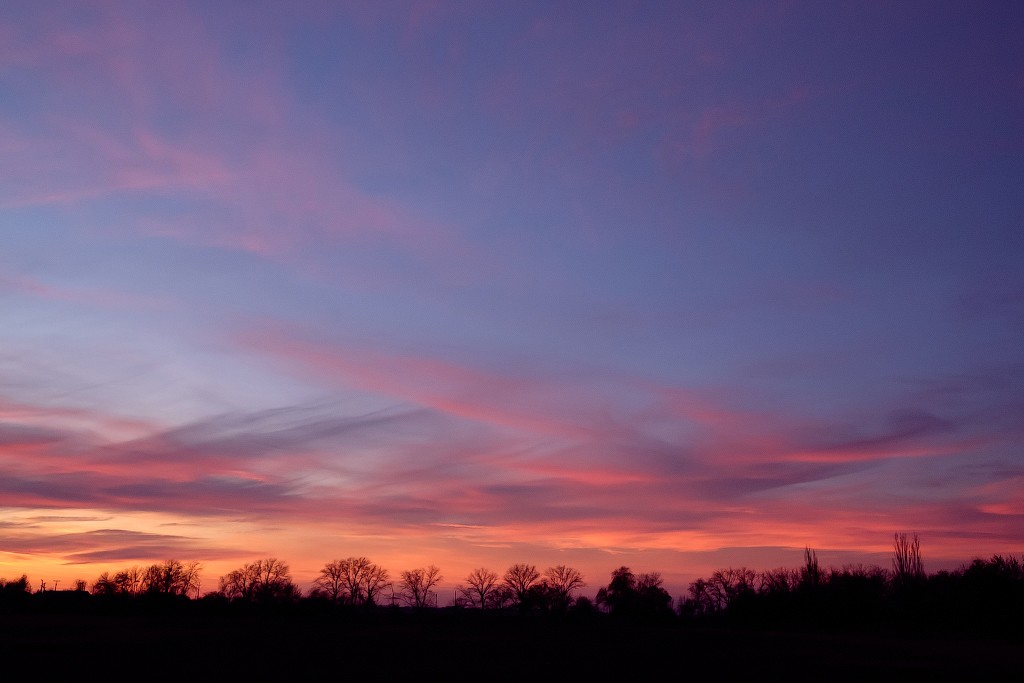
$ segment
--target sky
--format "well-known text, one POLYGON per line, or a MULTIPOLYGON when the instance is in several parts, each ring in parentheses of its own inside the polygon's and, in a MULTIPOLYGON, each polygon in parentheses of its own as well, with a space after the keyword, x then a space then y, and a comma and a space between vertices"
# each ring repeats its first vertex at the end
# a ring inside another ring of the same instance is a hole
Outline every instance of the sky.
POLYGON ((593 593, 619 565, 662 573, 673 596, 716 568, 798 566, 806 545, 826 564, 889 564, 894 532, 919 532, 926 571, 1024 548, 1024 10, 1019 2, 43 2, 12 0, 0 6, 0 574, 64 582, 170 558, 202 561, 204 591, 230 570, 266 555, 285 559, 304 588, 330 559, 365 555, 392 572, 436 563, 450 588, 481 565, 501 572, 514 562, 578 567, 593 593))

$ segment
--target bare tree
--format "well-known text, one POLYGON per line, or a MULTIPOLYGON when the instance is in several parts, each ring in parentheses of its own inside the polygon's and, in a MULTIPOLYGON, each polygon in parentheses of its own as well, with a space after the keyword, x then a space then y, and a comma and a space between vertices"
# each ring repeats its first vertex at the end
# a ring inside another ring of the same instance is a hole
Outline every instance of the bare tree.
POLYGON ((142 579, 145 592, 178 595, 185 596, 197 587, 201 565, 194 561, 186 564, 174 559, 152 565, 146 569, 142 579))
POLYGON ((800 586, 806 589, 813 589, 819 586, 823 583, 825 575, 819 564, 815 551, 808 546, 804 550, 804 565, 800 571, 800 586))
POLYGON ((586 586, 582 574, 577 569, 561 565, 547 568, 545 575, 546 580, 553 594, 556 607, 567 608, 573 600, 572 592, 586 586))
POLYGON ((663 580, 660 572, 648 572, 639 574, 637 578, 637 589, 641 591, 645 590, 661 588, 663 584, 663 580))
POLYGON ((498 574, 485 568, 479 568, 472 571, 466 578, 467 587, 458 587, 458 591, 472 606, 484 609, 493 603, 492 597, 498 584, 498 574))
POLYGON ((488 604, 491 609, 504 609, 515 603, 515 594, 509 587, 503 584, 499 584, 491 591, 488 597, 488 604))
POLYGON ((92 593, 96 595, 111 595, 118 592, 118 587, 114 579, 110 577, 109 572, 103 572, 94 582, 92 588, 92 593))
POLYGON ((102 573, 93 584, 92 592, 96 594, 113 594, 136 595, 146 592, 150 593, 186 596, 193 591, 198 591, 199 583, 200 563, 195 561, 187 563, 171 559, 145 568, 134 566, 121 570, 112 576, 107 572, 102 573))
POLYGON ((344 578, 346 573, 345 560, 334 560, 325 564, 319 575, 314 581, 319 594, 326 597, 336 604, 346 601, 346 588, 344 578))
POLYGON ((419 608, 427 607, 433 588, 441 581, 440 569, 433 565, 429 567, 403 571, 399 582, 402 600, 408 605, 419 608))
POLYGON ((688 611, 696 615, 702 615, 713 611, 718 608, 717 598, 711 593, 711 584, 703 578, 699 578, 689 585, 689 598, 684 602, 683 606, 688 611))
POLYGON ((925 577, 920 551, 920 541, 916 531, 909 539, 906 533, 894 533, 893 579, 897 584, 908 583, 925 577))
POLYGON ((754 584, 757 579, 757 572, 744 567, 714 571, 706 587, 707 595, 711 598, 713 609, 725 609, 731 606, 738 597, 754 593, 754 584))
POLYGON ((511 566, 504 575, 503 582, 515 595, 517 602, 522 605, 527 603, 530 589, 539 579, 540 575, 535 566, 522 563, 518 563, 511 566))
POLYGON ((219 592, 228 598, 262 602, 293 599, 301 596, 298 587, 292 582, 288 565, 282 561, 272 557, 250 563, 220 578, 219 592))
POLYGON ((759 573, 759 583, 758 592, 762 594, 782 594, 791 592, 800 583, 800 574, 797 570, 786 568, 778 568, 770 570, 765 570, 759 573))
POLYGON ((387 570, 373 563, 365 557, 350 557, 344 560, 335 560, 326 564, 321 570, 320 575, 314 582, 320 591, 334 602, 356 605, 375 603, 379 593, 391 584, 387 570))
POLYGON ((192 561, 185 565, 181 579, 180 592, 181 595, 188 595, 189 592, 195 591, 197 597, 198 597, 200 585, 200 573, 202 566, 200 562, 196 561, 192 561))
POLYGON ((379 593, 391 584, 387 570, 373 563, 365 557, 359 557, 346 560, 347 573, 346 578, 350 604, 374 604, 379 593))
POLYGON ((145 570, 138 566, 133 566, 116 573, 112 580, 116 586, 116 592, 134 595, 140 593, 143 589, 144 584, 145 570))
POLYGON ((377 604, 379 596, 386 590, 391 587, 392 583, 389 573, 386 569, 378 565, 372 564, 370 569, 363 574, 362 582, 364 593, 364 604, 377 604))
POLYGON ((249 564, 241 568, 233 570, 219 579, 219 585, 218 592, 228 599, 235 600, 243 600, 250 601, 254 598, 255 582, 255 578, 249 570, 249 564))
POLYGON ((253 563, 252 570, 255 576, 255 595, 258 600, 265 601, 298 597, 299 592, 295 584, 291 581, 290 570, 286 563, 276 558, 270 557, 253 563))

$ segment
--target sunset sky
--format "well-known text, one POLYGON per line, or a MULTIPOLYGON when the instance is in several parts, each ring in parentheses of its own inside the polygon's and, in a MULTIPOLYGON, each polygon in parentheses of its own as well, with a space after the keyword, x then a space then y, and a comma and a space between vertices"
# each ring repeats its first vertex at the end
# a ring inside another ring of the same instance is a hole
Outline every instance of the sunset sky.
POLYGON ((285 559, 304 589, 325 561, 361 554, 397 572, 434 562, 450 587, 479 565, 502 571, 514 562, 579 567, 592 594, 619 565, 662 572, 673 595, 715 568, 796 566, 808 544, 825 564, 888 563, 894 531, 919 532, 926 571, 953 567, 976 556, 1024 552, 1024 5, 1019 2, 44 2, 14 0, 0 4, 0 577, 66 582, 169 558, 202 561, 204 591, 229 570, 265 555, 285 559))

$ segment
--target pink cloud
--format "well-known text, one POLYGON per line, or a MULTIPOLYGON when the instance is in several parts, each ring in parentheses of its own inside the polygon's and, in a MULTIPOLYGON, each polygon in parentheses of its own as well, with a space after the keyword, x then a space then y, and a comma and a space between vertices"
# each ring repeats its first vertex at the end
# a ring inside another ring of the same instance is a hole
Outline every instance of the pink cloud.
MULTIPOLYGON (((932 558, 962 555, 983 535, 999 547, 1013 539, 1014 509, 1001 507, 1013 485, 992 488, 988 500, 997 507, 951 510, 946 502, 919 502, 901 506, 858 493, 855 476, 843 484, 827 481, 830 475, 864 472, 766 460, 757 463, 709 458, 686 462, 681 470, 649 468, 650 463, 624 454, 616 444, 601 445, 601 436, 572 447, 556 436, 553 446, 534 451, 514 437, 487 438, 476 430, 452 435, 452 423, 436 423, 437 433, 403 443, 387 425, 422 427, 423 412, 390 413, 324 422, 316 416, 290 418, 273 411, 263 415, 224 417, 171 429, 152 427, 141 437, 67 449, 77 433, 69 426, 51 435, 14 431, 0 454, 4 500, 14 508, 95 509, 115 514, 158 513, 188 519, 204 518, 243 519, 249 524, 278 526, 304 538, 317 533, 322 539, 344 528, 378 540, 356 542, 361 553, 376 548, 385 562, 439 561, 461 574, 487 557, 496 562, 519 561, 529 542, 532 561, 544 562, 551 553, 600 553, 583 566, 595 576, 607 571, 608 557, 648 553, 714 552, 723 547, 777 546, 856 549, 860 552, 887 553, 893 529, 917 529, 926 537, 932 558), (723 479, 746 474, 753 481, 770 476, 752 490, 739 478, 731 490, 723 479), (952 527, 960 530, 960 538, 942 535, 952 527), (324 480, 325 472, 341 477, 336 481, 324 480)), ((144 552, 143 544, 82 537, 69 540, 68 554, 93 564, 144 552)), ((470 384, 488 373, 427 363, 432 381, 449 376, 470 384)), ((47 415, 47 408, 4 404, 0 420, 21 423, 47 415)), ((167 541, 179 550, 217 558, 235 551, 198 541, 167 541)), ((327 560, 308 549, 292 560, 315 563, 327 560)), ((421 367, 400 364, 399 374, 421 367)), ((54 411, 51 424, 60 424, 61 411, 54 411)))
POLYGON ((408 401, 458 417, 529 432, 558 437, 589 438, 604 430, 596 424, 586 425, 543 413, 529 404, 546 388, 533 380, 478 371, 435 358, 396 354, 388 355, 365 348, 340 348, 306 342, 270 329, 264 329, 239 335, 238 340, 242 347, 280 358, 319 378, 408 401))
POLYGON ((91 432, 108 435, 108 438, 128 438, 150 433, 161 428, 159 424, 149 420, 113 415, 100 411, 75 407, 48 405, 34 405, 10 400, 0 397, 0 419, 20 423, 91 432))
POLYGON ((140 192, 183 190, 208 194, 231 181, 231 172, 215 157, 206 153, 195 152, 160 139, 154 133, 139 129, 131 136, 119 138, 96 127, 67 121, 57 121, 54 126, 60 130, 61 138, 16 133, 8 128, 4 132, 5 146, 22 151, 24 158, 17 179, 11 179, 14 190, 2 204, 8 208, 70 204, 140 192))
POLYGON ((1020 495, 1024 488, 1024 473, 997 481, 987 483, 977 487, 971 492, 971 498, 978 500, 978 510, 991 515, 1003 517, 1013 517, 1024 519, 1024 498, 1020 495))
MULTIPOLYGON (((680 443, 659 445, 687 453, 692 461, 738 470, 762 463, 782 462, 836 464, 878 461, 912 457, 935 457, 978 450, 986 442, 975 438, 949 439, 952 424, 921 413, 897 413, 876 433, 831 443, 820 434, 835 433, 835 426, 822 426, 808 433, 791 418, 766 412, 754 413, 718 405, 696 392, 628 378, 617 378, 618 385, 628 387, 646 399, 647 408, 632 411, 618 420, 609 420, 613 394, 588 394, 585 381, 574 386, 530 376, 506 375, 472 368, 436 358, 380 351, 358 346, 336 346, 306 341, 279 328, 265 328, 238 335, 241 348, 270 355, 309 377, 410 402, 460 418, 548 438, 562 438, 578 443, 610 443, 609 451, 630 444, 655 443, 659 437, 644 436, 669 430, 680 443)), ((582 462, 582 468, 596 467, 593 458, 582 462)))
POLYGON ((881 460, 934 457, 962 453, 975 450, 989 440, 972 439, 949 442, 939 445, 916 445, 908 444, 900 446, 876 447, 869 446, 810 451, 783 452, 779 455, 786 460, 797 462, 828 463, 866 462, 881 460))
MULTIPOLYGON (((549 548, 709 549, 749 545, 861 547, 868 543, 886 545, 891 529, 915 527, 936 535, 953 522, 936 503, 908 502, 902 508, 862 493, 879 475, 868 468, 876 461, 890 462, 942 432, 943 424, 920 414, 902 413, 884 423, 880 433, 831 446, 833 455, 807 462, 799 441, 781 424, 762 438, 763 421, 701 402, 699 393, 652 388, 648 396, 664 400, 660 415, 692 421, 698 429, 696 441, 661 442, 642 435, 643 428, 620 428, 590 402, 577 405, 555 384, 528 377, 507 376, 428 357, 412 357, 299 341, 279 330, 242 336, 242 348, 269 354, 329 382, 376 392, 430 409, 351 421, 290 420, 280 424, 276 416, 227 418, 169 430, 154 428, 136 438, 96 443, 75 435, 74 424, 53 435, 14 430, 0 457, 8 474, 5 495, 12 505, 196 514, 242 515, 310 529, 327 505, 335 518, 400 539, 437 524, 455 525, 448 532, 483 549, 525 538, 549 548), (414 420, 415 430, 376 430, 377 419, 414 420), (456 427, 464 423, 480 425, 481 430, 456 427)), ((968 533, 1011 535, 1004 526, 1015 513, 1002 490, 972 515, 968 533)), ((15 423, 46 414, 46 410, 13 406, 4 414, 15 423)), ((950 552, 963 544, 935 540, 935 551, 950 552)), ((42 425, 61 424, 56 414, 42 425)))
MULTIPOLYGON (((19 129, 0 125, 0 148, 11 152, 0 205, 9 208, 53 206, 69 209, 85 202, 119 200, 139 195, 171 195, 181 199, 181 212, 171 217, 130 209, 132 220, 99 228, 108 233, 139 232, 190 244, 245 251, 285 262, 312 278, 337 278, 323 258, 324 249, 363 247, 394 249, 443 286, 458 285, 494 272, 494 265, 452 226, 396 203, 393 198, 366 193, 348 178, 344 168, 345 140, 307 109, 297 108, 283 70, 287 39, 277 30, 266 30, 259 54, 239 67, 223 50, 213 28, 181 8, 166 12, 134 12, 95 7, 78 23, 56 21, 36 27, 34 40, 19 39, 18 58, 74 99, 111 98, 116 117, 90 116, 91 107, 82 105, 74 118, 45 115, 19 129), (168 126, 161 120, 169 110, 202 126, 168 126)), ((364 274, 366 286, 386 286, 386 277, 405 279, 411 276, 404 269, 392 274, 364 274)))

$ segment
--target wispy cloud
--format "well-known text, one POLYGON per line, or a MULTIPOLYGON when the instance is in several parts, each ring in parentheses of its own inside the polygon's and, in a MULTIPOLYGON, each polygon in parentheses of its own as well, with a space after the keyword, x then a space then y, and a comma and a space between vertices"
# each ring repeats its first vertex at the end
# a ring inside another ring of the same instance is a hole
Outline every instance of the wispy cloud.
MULTIPOLYGON (((65 564, 97 564, 115 562, 148 563, 160 559, 200 556, 213 559, 238 557, 238 553, 210 544, 207 539, 112 528, 66 533, 50 533, 39 524, 11 523, 0 530, 0 545, 4 552, 24 556, 57 554, 65 564)), ((60 522, 105 521, 98 518, 65 517, 34 517, 33 522, 60 522)))

